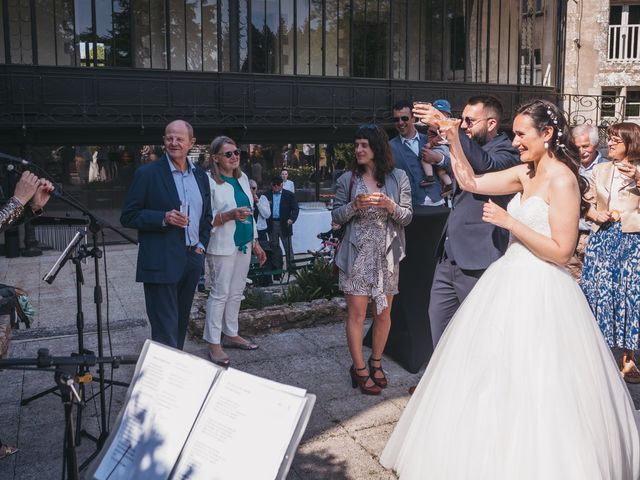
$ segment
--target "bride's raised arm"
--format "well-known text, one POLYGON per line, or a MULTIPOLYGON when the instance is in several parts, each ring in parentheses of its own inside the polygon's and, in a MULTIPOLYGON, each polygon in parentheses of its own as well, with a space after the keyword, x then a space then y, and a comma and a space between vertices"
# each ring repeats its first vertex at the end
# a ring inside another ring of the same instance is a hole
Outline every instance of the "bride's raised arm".
POLYGON ((457 182, 462 189, 473 193, 478 193, 488 195, 501 195, 510 194, 522 191, 522 185, 521 176, 527 174, 529 167, 526 165, 519 165, 503 170, 479 174, 475 173, 465 154, 459 139, 459 129, 460 121, 456 120, 454 126, 450 129, 446 131, 447 140, 449 140, 451 164, 453 172, 457 182))

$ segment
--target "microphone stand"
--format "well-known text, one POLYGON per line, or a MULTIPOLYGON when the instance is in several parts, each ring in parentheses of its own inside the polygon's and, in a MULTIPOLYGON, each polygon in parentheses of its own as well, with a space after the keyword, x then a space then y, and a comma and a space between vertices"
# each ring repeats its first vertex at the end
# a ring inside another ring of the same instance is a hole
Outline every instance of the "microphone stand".
MULTIPOLYGON (((103 368, 104 364, 110 364, 114 370, 122 364, 136 364, 138 356, 96 357, 92 355, 79 355, 68 357, 53 357, 49 355, 49 350, 44 348, 38 350, 38 357, 34 359, 14 359, 0 360, 0 368, 19 368, 33 366, 40 368, 54 367, 54 377, 64 406, 65 418, 63 467, 63 479, 66 473, 67 480, 80 480, 73 419, 73 408, 74 400, 80 408, 86 403, 80 398, 74 386, 75 371, 87 371, 89 367, 98 364, 99 368, 103 368)), ((90 461, 95 455, 94 453, 85 464, 90 461)))
MULTIPOLYGON (((133 244, 137 244, 137 241, 104 220, 100 218, 74 199, 64 193, 57 184, 53 196, 83 213, 89 220, 89 230, 91 234, 91 249, 84 247, 84 256, 94 258, 94 276, 95 280, 94 293, 94 300, 96 311, 98 346, 98 357, 104 357, 102 323, 102 306, 103 298, 100 280, 99 261, 103 254, 99 247, 98 236, 101 231, 106 228, 113 231, 133 244)), ((94 456, 98 453, 104 444, 109 434, 109 428, 107 420, 105 386, 105 378, 104 363, 98 365, 99 396, 101 412, 101 431, 99 436, 96 440, 97 446, 94 456)), ((109 385, 128 386, 125 382, 108 381, 109 385)), ((83 463, 82 468, 87 465, 83 463)))
MULTIPOLYGON (((61 186, 53 180, 51 175, 42 168, 26 160, 0 153, 0 158, 10 158, 28 168, 39 170, 54 186, 54 190, 51 195, 79 211, 89 219, 89 231, 91 232, 92 246, 89 250, 84 246, 84 256, 94 258, 94 271, 95 275, 94 300, 96 311, 98 346, 98 356, 102 358, 104 354, 103 347, 102 320, 102 290, 100 282, 99 261, 103 254, 99 247, 98 236, 103 229, 108 229, 116 233, 129 242, 137 245, 137 241, 105 220, 92 213, 89 209, 65 193, 61 186)), ((99 387, 98 397, 99 396, 101 412, 101 431, 99 436, 96 440, 97 448, 93 455, 97 455, 107 439, 109 432, 109 428, 107 420, 105 388, 105 377, 104 364, 100 363, 98 367, 99 387)), ((109 385, 129 386, 124 382, 108 381, 109 385)), ((87 465, 91 458, 80 467, 82 468, 87 465)))

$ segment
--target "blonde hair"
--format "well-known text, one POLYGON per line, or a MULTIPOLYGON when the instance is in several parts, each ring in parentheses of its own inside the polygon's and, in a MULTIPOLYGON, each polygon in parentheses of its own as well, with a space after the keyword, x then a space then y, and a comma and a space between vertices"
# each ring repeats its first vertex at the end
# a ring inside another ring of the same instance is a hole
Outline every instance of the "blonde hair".
MULTIPOLYGON (((237 148, 236 142, 229 137, 225 136, 219 136, 215 137, 210 146, 210 153, 214 156, 219 154, 222 147, 227 144, 235 146, 237 148)), ((221 176, 218 164, 213 158, 210 167, 210 172, 212 177, 217 184, 221 184, 225 182, 221 177, 221 176)), ((239 165, 238 167, 234 169, 232 173, 234 178, 240 178, 242 173, 239 165)))

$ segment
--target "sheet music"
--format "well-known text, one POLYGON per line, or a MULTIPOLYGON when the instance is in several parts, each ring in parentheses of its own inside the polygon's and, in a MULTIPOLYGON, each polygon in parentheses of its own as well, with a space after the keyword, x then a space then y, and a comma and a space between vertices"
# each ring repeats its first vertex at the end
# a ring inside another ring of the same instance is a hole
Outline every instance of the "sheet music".
POLYGON ((129 398, 115 437, 93 477, 101 480, 150 479, 167 480, 202 406, 203 401, 220 369, 206 360, 148 341, 142 351, 147 353, 140 360, 133 380, 129 398))
POLYGON ((263 480, 273 480, 276 476, 305 403, 305 390, 281 384, 229 368, 221 377, 210 392, 204 407, 184 449, 172 478, 178 480, 235 480, 240 479, 263 480))

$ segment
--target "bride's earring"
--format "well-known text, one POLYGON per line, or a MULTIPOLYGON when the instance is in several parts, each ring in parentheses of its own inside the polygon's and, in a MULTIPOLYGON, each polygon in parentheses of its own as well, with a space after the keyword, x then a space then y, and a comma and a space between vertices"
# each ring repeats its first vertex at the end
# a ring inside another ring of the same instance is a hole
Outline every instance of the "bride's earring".
POLYGON ((546 150, 550 149, 549 148, 549 143, 545 141, 544 144, 545 151, 546 150))

